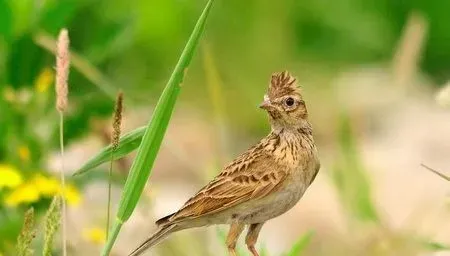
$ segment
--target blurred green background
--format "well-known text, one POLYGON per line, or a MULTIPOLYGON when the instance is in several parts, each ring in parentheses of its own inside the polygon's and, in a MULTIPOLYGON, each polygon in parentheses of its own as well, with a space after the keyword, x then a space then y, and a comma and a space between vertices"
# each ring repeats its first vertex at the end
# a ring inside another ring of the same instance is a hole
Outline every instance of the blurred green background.
MULTIPOLYGON (((422 161, 448 170, 449 141, 444 139, 450 126, 448 111, 436 105, 434 93, 444 87, 450 75, 450 1, 343 0, 329 1, 283 0, 277 1, 245 0, 216 0, 210 15, 204 36, 187 74, 173 120, 143 203, 119 243, 116 253, 122 255, 129 251, 154 228, 153 221, 175 209, 231 159, 267 133, 269 128, 264 113, 256 108, 266 91, 270 73, 287 69, 298 78, 304 89, 323 162, 322 173, 305 198, 288 217, 281 217, 263 233, 260 243, 266 255, 281 255, 307 236, 308 244, 302 253, 306 255, 420 255, 446 247, 434 242, 450 243, 449 233, 442 233, 436 224, 424 227, 414 222, 447 219, 446 228, 450 231, 448 206, 444 206, 446 184, 418 167, 422 161), (414 183, 429 187, 421 196, 400 191, 421 191, 414 183), (424 204, 424 195, 434 198, 434 204, 424 204), (411 206, 401 206, 406 200, 411 206)), ((59 30, 64 27, 68 29, 73 53, 70 77, 70 103, 64 133, 69 159, 68 176, 101 147, 109 142, 110 118, 116 93, 121 89, 125 96, 125 131, 146 123, 205 2, 189 0, 0 0, 0 253, 12 256, 16 237, 22 224, 24 210, 33 205, 42 215, 59 186, 54 174, 58 171, 58 117, 54 107, 54 43, 59 30)), ((73 230, 69 244, 71 255, 96 255, 102 243, 106 199, 105 166, 96 172, 70 181, 69 218, 73 230)), ((153 252, 159 255, 221 255, 225 252, 220 231, 213 228, 206 231, 187 231, 164 243, 153 252)), ((129 166, 129 158, 118 162, 115 188, 118 196, 129 166)), ((37 239, 35 246, 40 247, 41 239, 37 239)))

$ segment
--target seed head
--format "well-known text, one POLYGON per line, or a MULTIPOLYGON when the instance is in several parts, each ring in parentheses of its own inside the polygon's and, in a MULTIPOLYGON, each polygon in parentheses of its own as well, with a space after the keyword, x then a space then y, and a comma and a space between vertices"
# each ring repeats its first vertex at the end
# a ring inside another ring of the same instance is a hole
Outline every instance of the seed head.
POLYGON ((62 29, 59 35, 57 43, 56 62, 56 107, 58 111, 63 112, 67 109, 68 101, 68 83, 67 85, 68 80, 70 63, 69 40, 68 32, 66 29, 62 29))
POLYGON ((112 143, 113 151, 114 151, 118 148, 119 144, 119 140, 121 132, 122 113, 123 109, 123 93, 119 92, 117 96, 115 107, 115 109, 113 119, 113 126, 112 143))

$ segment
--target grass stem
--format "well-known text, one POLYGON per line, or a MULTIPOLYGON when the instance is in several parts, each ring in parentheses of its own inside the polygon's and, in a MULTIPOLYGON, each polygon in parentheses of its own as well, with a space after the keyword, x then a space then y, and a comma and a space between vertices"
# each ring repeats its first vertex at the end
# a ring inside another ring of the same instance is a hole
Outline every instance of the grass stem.
POLYGON ((106 237, 108 240, 109 234, 110 223, 111 209, 111 200, 112 182, 112 177, 113 161, 113 152, 111 152, 111 157, 109 169, 108 178, 108 199, 107 212, 106 231, 106 237))
POLYGON ((63 245, 62 250, 63 252, 63 256, 67 256, 67 238, 66 234, 67 234, 66 226, 67 210, 66 212, 65 189, 65 177, 64 172, 65 168, 64 161, 64 133, 63 135, 64 129, 64 115, 62 111, 59 111, 60 126, 59 133, 60 143, 61 165, 60 173, 61 185, 61 197, 62 213, 61 217, 62 237, 62 243, 63 245))

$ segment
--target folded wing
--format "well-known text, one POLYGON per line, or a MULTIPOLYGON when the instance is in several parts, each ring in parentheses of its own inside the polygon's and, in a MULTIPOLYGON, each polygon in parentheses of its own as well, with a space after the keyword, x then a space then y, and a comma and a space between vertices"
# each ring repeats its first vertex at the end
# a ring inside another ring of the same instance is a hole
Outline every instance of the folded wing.
POLYGON ((284 168, 279 167, 275 160, 270 161, 270 155, 265 153, 261 148, 254 147, 241 156, 223 170, 223 172, 202 189, 194 196, 188 200, 180 210, 174 214, 157 222, 171 223, 183 221, 187 219, 192 219, 226 210, 241 203, 261 198, 276 190, 282 183, 286 179, 287 175, 284 168))

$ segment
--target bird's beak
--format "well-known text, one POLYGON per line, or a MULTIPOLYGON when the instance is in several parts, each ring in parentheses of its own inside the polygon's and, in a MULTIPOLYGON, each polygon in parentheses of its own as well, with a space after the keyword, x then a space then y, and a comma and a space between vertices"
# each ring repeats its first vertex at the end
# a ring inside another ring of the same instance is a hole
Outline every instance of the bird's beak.
POLYGON ((272 105, 270 101, 268 100, 270 99, 265 99, 259 106, 259 108, 263 109, 268 110, 272 108, 272 105))

